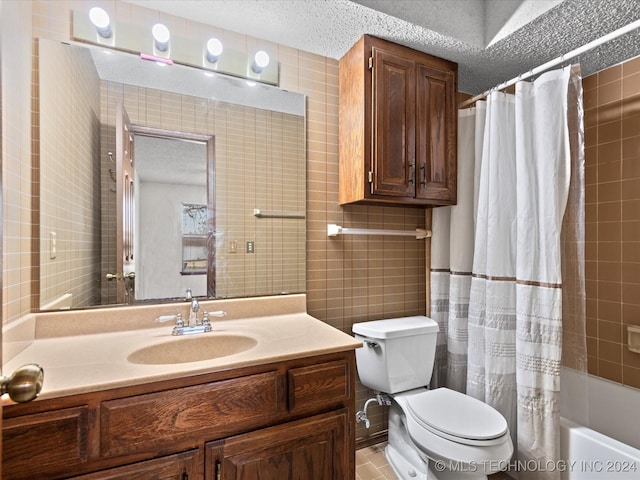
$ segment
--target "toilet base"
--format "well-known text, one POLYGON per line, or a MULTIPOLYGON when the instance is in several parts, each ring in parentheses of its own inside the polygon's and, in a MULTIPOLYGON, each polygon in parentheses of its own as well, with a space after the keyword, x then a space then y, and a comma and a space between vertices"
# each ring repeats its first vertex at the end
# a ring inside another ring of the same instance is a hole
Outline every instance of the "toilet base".
POLYGON ((420 461, 419 463, 415 464, 410 461, 391 445, 387 445, 385 449, 385 455, 395 474, 402 480, 439 480, 427 474, 427 465, 420 461))
POLYGON ((459 480, 462 478, 466 480, 488 480, 487 475, 479 474, 464 473, 462 477, 459 472, 449 471, 434 471, 431 460, 426 466, 422 460, 417 463, 413 463, 391 445, 387 445, 385 449, 385 455, 396 476, 401 480, 459 480))

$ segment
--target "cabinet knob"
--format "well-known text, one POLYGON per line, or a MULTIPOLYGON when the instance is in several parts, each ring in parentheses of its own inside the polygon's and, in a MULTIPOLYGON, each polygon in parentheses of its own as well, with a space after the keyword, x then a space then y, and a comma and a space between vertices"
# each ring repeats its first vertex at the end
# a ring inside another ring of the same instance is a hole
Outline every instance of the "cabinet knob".
POLYGON ((44 377, 44 371, 39 365, 33 364, 29 364, 20 367, 14 371, 12 375, 8 377, 0 377, 0 395, 9 394, 9 396, 14 402, 21 403, 29 402, 37 397, 42 389, 44 377))

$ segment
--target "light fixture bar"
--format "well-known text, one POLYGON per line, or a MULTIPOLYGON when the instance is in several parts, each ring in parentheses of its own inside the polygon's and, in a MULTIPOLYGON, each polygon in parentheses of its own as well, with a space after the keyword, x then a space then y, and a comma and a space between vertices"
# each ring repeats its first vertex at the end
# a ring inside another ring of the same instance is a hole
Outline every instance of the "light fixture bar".
MULTIPOLYGON (((211 33, 202 33, 187 37, 182 37, 170 32, 167 41, 166 51, 162 51, 156 44, 156 39, 152 38, 150 31, 152 24, 142 25, 129 23, 110 18, 110 27, 113 33, 109 39, 95 33, 97 27, 89 20, 88 10, 73 10, 72 37, 75 40, 128 52, 134 52, 170 60, 175 63, 194 67, 270 85, 279 85, 279 71, 276 53, 267 48, 260 48, 270 59, 258 74, 252 68, 255 58, 255 52, 244 52, 225 47, 221 48, 216 57, 216 46, 222 46, 222 42, 218 45, 211 45, 213 51, 208 55, 207 44, 211 38, 211 33)), ((202 32, 208 31, 203 28, 202 32)))

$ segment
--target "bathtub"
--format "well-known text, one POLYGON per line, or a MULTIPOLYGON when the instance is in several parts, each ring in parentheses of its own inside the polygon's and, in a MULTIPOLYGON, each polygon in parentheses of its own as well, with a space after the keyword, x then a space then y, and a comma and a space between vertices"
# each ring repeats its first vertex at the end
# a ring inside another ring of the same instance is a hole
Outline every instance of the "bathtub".
POLYGON ((563 461, 560 466, 562 480, 595 480, 640 479, 640 442, 640 390, 628 387, 596 377, 564 368, 561 375, 561 449, 563 461))
POLYGON ((558 466, 562 480, 598 480, 621 479, 635 480, 640 479, 640 451, 628 445, 564 418, 561 418, 561 449, 563 459, 558 466))

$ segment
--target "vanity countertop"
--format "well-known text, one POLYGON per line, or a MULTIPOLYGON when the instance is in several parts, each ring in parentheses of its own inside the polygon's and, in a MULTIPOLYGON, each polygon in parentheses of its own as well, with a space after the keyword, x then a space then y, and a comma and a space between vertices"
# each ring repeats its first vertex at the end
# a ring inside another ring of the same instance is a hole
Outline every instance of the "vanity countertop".
MULTIPOLYGON (((11 372, 20 366, 29 363, 36 363, 43 367, 45 374, 44 386, 38 399, 51 398, 188 376, 309 356, 353 350, 362 344, 349 335, 309 315, 303 311, 271 314, 273 309, 261 309, 268 314, 239 318, 229 315, 221 320, 212 318, 213 332, 184 336, 172 336, 172 322, 161 324, 149 322, 153 328, 92 332, 86 326, 81 333, 51 335, 43 333, 44 328, 35 328, 36 334, 27 345, 4 364, 4 372, 11 372), (191 362, 153 365, 131 363, 126 358, 133 352, 149 345, 208 335, 241 335, 255 339, 256 345, 248 350, 217 358, 191 362)), ((233 305, 228 305, 230 313, 233 305)))

